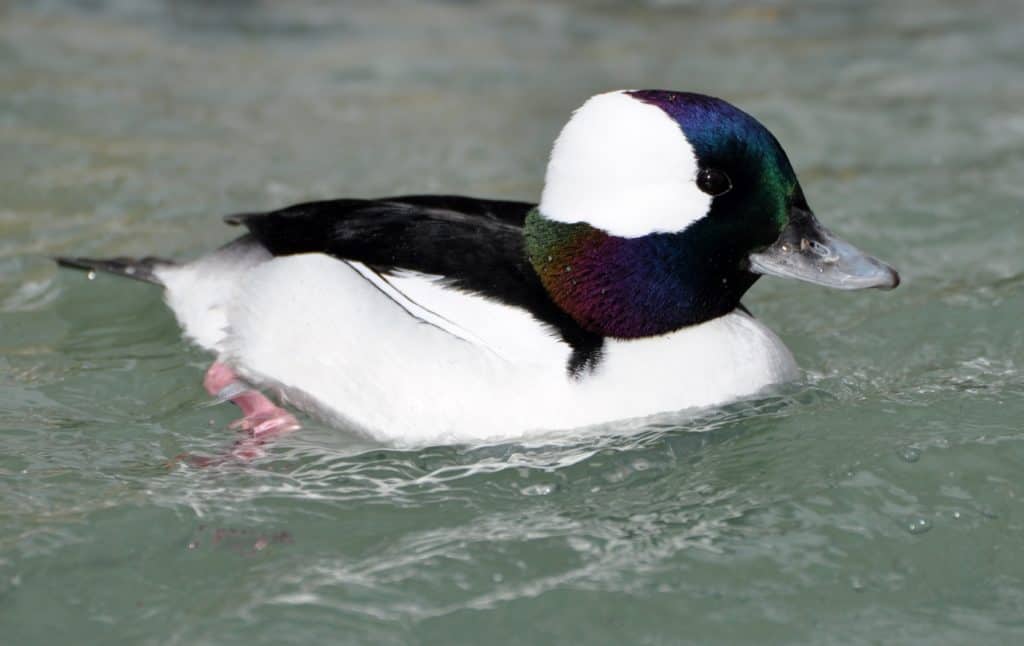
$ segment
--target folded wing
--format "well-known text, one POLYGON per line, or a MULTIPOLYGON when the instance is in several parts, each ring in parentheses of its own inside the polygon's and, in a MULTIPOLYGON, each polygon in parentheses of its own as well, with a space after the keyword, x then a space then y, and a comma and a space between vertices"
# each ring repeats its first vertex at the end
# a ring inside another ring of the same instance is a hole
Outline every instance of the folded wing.
POLYGON ((601 337, 583 329, 549 298, 524 253, 522 228, 526 215, 535 205, 522 202, 488 200, 456 196, 404 196, 379 199, 344 199, 306 203, 271 212, 228 216, 227 223, 246 226, 253 238, 275 257, 318 252, 343 260, 362 263, 383 276, 400 278, 411 272, 431 276, 446 287, 527 311, 573 349, 567 369, 575 375, 596 362, 603 342, 601 337))

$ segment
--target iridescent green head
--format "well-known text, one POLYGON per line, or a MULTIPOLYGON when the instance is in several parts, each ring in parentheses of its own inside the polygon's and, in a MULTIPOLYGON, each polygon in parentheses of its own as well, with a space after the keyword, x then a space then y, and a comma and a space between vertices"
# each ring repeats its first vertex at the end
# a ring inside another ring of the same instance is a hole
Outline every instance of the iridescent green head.
POLYGON ((527 255, 554 301, 587 329, 607 336, 630 338, 661 334, 726 314, 737 307, 739 300, 760 274, 784 275, 840 288, 893 287, 899 280, 893 270, 833 236, 815 221, 790 162, 775 137, 754 118, 723 100, 696 94, 643 89, 594 96, 576 112, 554 144, 540 206, 526 221, 527 255))

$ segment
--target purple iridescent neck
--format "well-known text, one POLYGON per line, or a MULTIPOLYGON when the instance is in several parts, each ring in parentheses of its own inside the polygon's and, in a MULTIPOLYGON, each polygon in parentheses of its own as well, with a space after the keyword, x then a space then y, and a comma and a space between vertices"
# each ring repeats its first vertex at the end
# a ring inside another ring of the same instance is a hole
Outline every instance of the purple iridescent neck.
POLYGON ((638 338, 660 335, 721 316, 735 309, 742 295, 756 279, 725 255, 718 257, 700 251, 689 236, 678 234, 653 234, 637 238, 616 237, 583 223, 569 224, 551 221, 534 209, 526 220, 526 250, 530 261, 552 299, 586 330, 603 336, 617 338, 638 338))

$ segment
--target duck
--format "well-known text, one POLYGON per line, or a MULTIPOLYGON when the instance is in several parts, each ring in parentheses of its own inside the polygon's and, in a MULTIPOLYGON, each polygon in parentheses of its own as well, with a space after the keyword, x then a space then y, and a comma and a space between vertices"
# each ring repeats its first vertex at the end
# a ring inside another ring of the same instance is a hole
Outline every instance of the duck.
POLYGON ((758 120, 725 100, 696 93, 661 90, 620 90, 594 95, 573 112, 552 146, 539 203, 446 195, 410 195, 372 199, 337 199, 304 203, 277 210, 227 216, 226 223, 245 230, 237 239, 197 259, 58 257, 60 265, 92 272, 107 272, 159 285, 186 338, 217 357, 203 379, 207 391, 220 400, 234 402, 244 415, 235 426, 256 438, 298 429, 297 410, 334 426, 394 445, 459 444, 513 440, 596 427, 678 411, 702 410, 753 397, 800 375, 795 359, 781 339, 742 305, 740 300, 762 275, 789 278, 842 290, 893 289, 901 281, 895 269, 838 237, 817 221, 781 143, 758 120))

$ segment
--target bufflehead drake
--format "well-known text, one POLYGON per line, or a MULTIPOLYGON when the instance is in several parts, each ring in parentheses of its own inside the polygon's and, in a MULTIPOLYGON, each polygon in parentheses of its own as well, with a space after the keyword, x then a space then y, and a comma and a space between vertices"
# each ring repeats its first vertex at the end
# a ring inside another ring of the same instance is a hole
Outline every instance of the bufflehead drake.
POLYGON ((761 274, 788 277, 841 289, 894 288, 900 280, 893 269, 834 236, 814 219, 788 158, 773 135, 754 118, 723 100, 692 93, 647 90, 610 92, 593 97, 575 112, 553 145, 540 204, 446 196, 408 196, 379 199, 343 199, 302 204, 272 212, 229 216, 226 222, 247 228, 247 234, 198 260, 180 264, 162 260, 60 258, 61 264, 89 270, 106 270, 159 284, 187 336, 219 357, 206 375, 206 389, 242 407, 242 426, 255 435, 295 427, 295 419, 260 394, 261 389, 330 422, 399 444, 491 441, 733 401, 797 376, 794 358, 775 334, 745 311, 739 300, 761 274))

